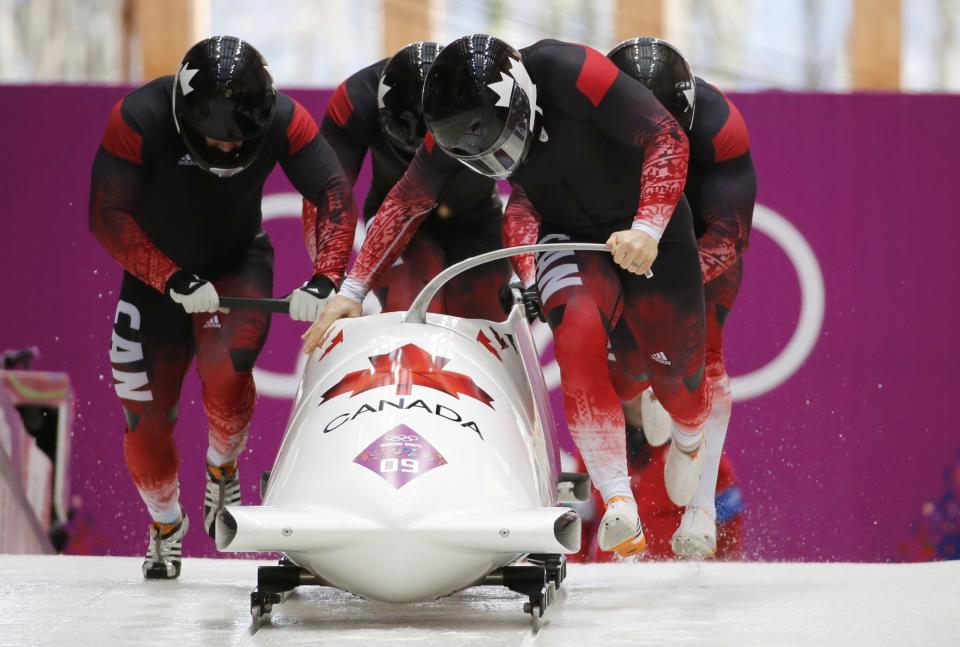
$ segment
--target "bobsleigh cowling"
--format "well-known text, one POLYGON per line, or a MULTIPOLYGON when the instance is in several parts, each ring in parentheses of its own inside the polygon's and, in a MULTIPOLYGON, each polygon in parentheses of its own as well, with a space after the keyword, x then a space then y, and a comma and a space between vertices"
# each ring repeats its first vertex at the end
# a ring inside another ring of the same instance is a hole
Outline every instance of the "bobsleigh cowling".
POLYGON ((546 604, 548 579, 558 584, 564 571, 562 555, 579 551, 581 530, 578 513, 558 503, 559 468, 555 426, 533 337, 520 305, 515 305, 506 321, 498 322, 430 314, 417 318, 408 313, 388 313, 338 321, 309 358, 281 446, 259 506, 227 506, 218 517, 215 540, 221 552, 276 551, 286 556, 279 567, 262 567, 252 606, 255 618, 267 612, 282 592, 304 583, 329 585, 375 600, 402 603, 432 600, 475 584, 500 584, 528 594, 541 615, 546 604), (534 566, 510 566, 530 554, 534 566))

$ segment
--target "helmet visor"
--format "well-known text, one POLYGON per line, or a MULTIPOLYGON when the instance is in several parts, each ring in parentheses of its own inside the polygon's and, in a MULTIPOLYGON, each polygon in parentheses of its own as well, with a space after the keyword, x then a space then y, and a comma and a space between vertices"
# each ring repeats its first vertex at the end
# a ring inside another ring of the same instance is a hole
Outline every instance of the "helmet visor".
MULTIPOLYGON (((516 88, 513 93, 513 100, 503 129, 500 135, 492 144, 473 154, 468 153, 467 147, 450 149, 445 148, 446 152, 474 171, 495 179, 504 179, 510 177, 523 163, 529 150, 533 137, 529 127, 530 107, 522 91, 516 88)), ((469 137, 463 136, 460 143, 464 142, 469 137)))
POLYGON ((185 125, 182 129, 183 140, 194 161, 205 171, 222 178, 233 176, 243 171, 254 161, 261 149, 266 138, 264 133, 258 137, 239 141, 239 146, 228 151, 207 144, 206 137, 185 125))

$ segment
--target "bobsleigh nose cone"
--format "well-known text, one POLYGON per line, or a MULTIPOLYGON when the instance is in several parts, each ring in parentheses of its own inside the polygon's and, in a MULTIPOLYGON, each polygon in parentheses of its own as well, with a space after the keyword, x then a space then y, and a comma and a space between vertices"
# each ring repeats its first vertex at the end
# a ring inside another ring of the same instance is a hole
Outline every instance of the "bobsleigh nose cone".
POLYGON ((431 601, 460 589, 479 579, 498 565, 493 556, 432 545, 420 539, 401 538, 386 545, 371 542, 335 551, 336 555, 323 555, 307 552, 290 555, 298 563, 339 587, 366 598, 391 603, 407 603, 431 601))
POLYGON ((295 560, 322 578, 361 596, 382 601, 404 603, 435 599, 469 585, 493 570, 527 553, 564 554, 580 550, 581 520, 576 511, 559 507, 523 509, 491 510, 470 514, 439 514, 412 527, 357 533, 339 545, 323 551, 305 551, 297 553, 295 560))

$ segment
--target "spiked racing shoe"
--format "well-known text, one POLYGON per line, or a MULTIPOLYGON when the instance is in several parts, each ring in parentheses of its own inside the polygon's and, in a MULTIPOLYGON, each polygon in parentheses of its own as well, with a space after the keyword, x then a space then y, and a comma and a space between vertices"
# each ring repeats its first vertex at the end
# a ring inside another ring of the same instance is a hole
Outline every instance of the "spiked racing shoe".
POLYGON ((181 569, 182 540, 189 527, 188 518, 181 508, 181 518, 176 524, 165 524, 154 521, 150 527, 150 539, 147 552, 142 567, 144 577, 148 579, 173 579, 179 576, 181 569))
POLYGON ((615 496, 606 502, 606 511, 602 519, 598 533, 598 544, 602 550, 615 552, 622 557, 637 555, 643 552, 647 546, 638 514, 636 502, 631 498, 620 496, 615 496))
POLYGON ((702 560, 713 556, 716 552, 716 523, 715 518, 708 510, 698 507, 690 507, 685 510, 679 527, 673 536, 671 542, 672 551, 678 556, 689 559, 702 560))
POLYGON ((215 538, 216 519, 220 511, 227 505, 241 505, 241 492, 237 464, 235 460, 234 462, 218 466, 207 463, 206 472, 207 479, 204 503, 204 525, 210 537, 215 538))

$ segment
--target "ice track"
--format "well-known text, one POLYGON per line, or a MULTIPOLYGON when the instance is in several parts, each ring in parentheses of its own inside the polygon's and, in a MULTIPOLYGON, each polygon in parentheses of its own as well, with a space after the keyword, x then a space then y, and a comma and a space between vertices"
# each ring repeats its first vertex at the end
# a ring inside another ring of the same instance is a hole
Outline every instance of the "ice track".
POLYGON ((559 600, 549 608, 540 631, 533 631, 520 596, 498 588, 473 589, 432 603, 404 606, 369 602, 344 593, 318 588, 302 588, 274 610, 273 617, 254 633, 249 618, 249 593, 255 585, 257 561, 186 559, 179 582, 146 582, 140 576, 140 558, 4 556, 0 556, 0 645, 164 645, 373 645, 523 645, 580 647, 622 645, 872 645, 957 645, 960 635, 960 562, 910 565, 791 564, 631 564, 571 566, 559 600))

